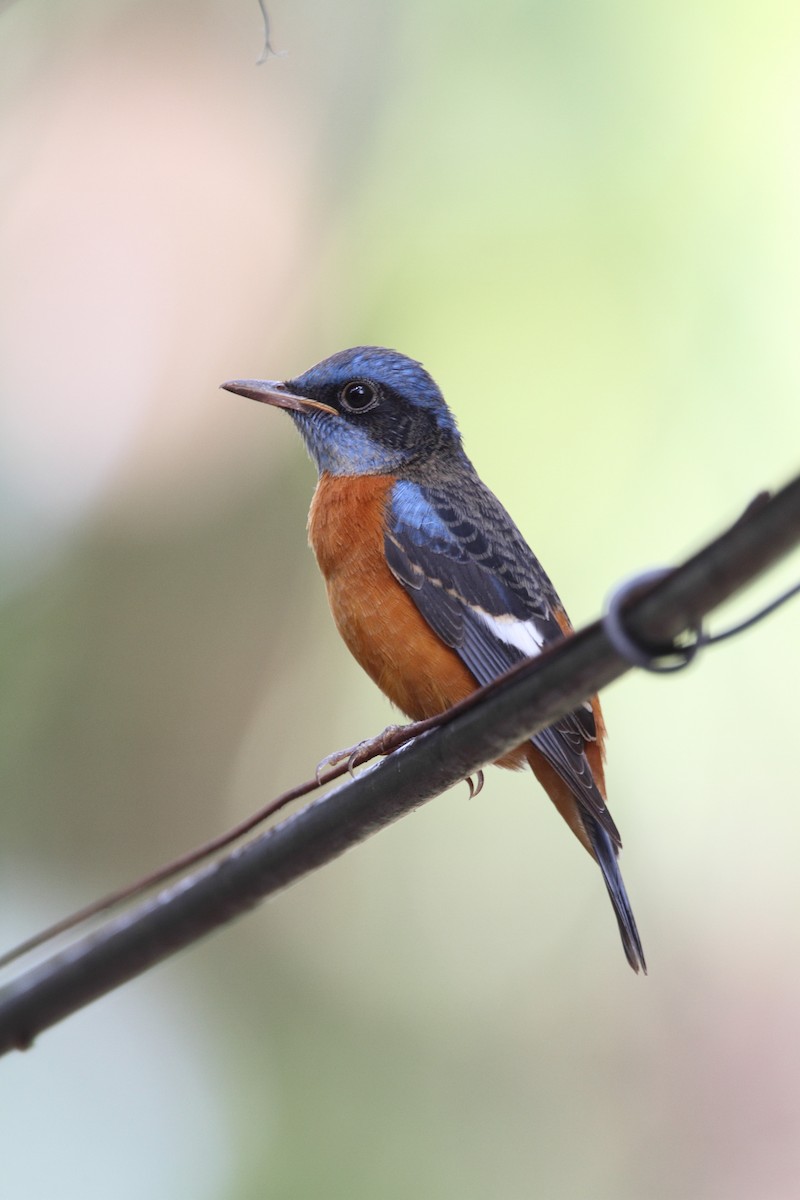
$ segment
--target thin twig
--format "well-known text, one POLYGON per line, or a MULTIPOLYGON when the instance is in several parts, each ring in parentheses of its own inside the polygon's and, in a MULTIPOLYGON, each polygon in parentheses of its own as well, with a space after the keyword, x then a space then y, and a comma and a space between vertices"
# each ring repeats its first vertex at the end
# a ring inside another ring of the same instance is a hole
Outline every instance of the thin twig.
POLYGON ((269 14, 265 0, 257 0, 262 17, 264 29, 264 42, 261 54, 257 61, 257 65, 262 65, 271 57, 284 57, 284 52, 274 50, 271 43, 271 24, 269 14))
MULTIPOLYGON (((0 1053, 29 1046, 40 1032, 263 900, 495 760, 629 670, 631 665, 614 650, 598 621, 490 687, 484 695, 441 728, 425 733, 404 749, 213 864, 89 934, 64 951, 19 976, 0 993, 0 1053)), ((800 543, 800 477, 623 608, 626 628, 645 645, 667 645, 800 543)))

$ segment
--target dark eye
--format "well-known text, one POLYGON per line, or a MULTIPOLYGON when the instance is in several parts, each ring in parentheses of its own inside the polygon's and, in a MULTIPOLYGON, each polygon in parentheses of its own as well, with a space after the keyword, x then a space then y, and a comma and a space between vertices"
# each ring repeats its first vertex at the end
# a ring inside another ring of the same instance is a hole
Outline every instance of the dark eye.
POLYGON ((378 395, 376 387, 367 381, 354 381, 345 385, 340 393, 340 397, 343 407, 348 411, 356 413, 364 412, 376 406, 378 402, 378 395))

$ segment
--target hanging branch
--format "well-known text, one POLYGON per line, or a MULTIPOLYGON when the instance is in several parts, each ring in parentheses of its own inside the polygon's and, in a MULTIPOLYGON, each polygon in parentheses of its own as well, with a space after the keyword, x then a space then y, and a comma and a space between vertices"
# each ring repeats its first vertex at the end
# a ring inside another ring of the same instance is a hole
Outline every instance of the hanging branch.
MULTIPOLYGON (((76 941, 73 945, 20 975, 0 992, 0 1052, 27 1048, 40 1032, 235 917, 495 760, 632 668, 629 660, 616 649, 599 621, 533 660, 527 660, 459 707, 456 715, 375 766, 234 851, 76 941)), ((772 498, 762 497, 733 526, 674 571, 635 592, 620 608, 626 631, 638 644, 668 652, 686 630, 696 630, 704 617, 800 543, 800 477, 772 498)))

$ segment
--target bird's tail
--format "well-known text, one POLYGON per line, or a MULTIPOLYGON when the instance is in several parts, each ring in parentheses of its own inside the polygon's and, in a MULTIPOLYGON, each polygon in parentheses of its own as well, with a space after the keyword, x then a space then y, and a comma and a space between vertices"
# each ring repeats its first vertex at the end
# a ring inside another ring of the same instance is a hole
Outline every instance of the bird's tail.
POLYGON ((626 957, 634 971, 648 973, 636 923, 617 860, 617 850, 608 834, 590 814, 583 811, 581 817, 594 856, 599 865, 615 912, 626 957))

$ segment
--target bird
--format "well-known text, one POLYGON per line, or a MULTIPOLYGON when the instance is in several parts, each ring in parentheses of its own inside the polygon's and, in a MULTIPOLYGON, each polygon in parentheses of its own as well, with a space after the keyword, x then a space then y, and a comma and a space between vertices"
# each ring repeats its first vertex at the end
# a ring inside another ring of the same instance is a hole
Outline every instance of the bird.
MULTIPOLYGON (((509 514, 481 478, 465 452, 456 420, 437 384, 420 362, 383 346, 359 346, 335 353, 289 381, 238 379, 220 385, 228 391, 289 412, 319 473, 309 513, 308 537, 324 580, 335 625, 353 656, 394 705, 414 721, 433 717, 517 664, 568 637, 573 629, 555 588, 509 514)), ((615 913, 627 961, 635 972, 647 970, 639 933, 618 864, 621 839, 606 802, 604 770, 605 723, 596 696, 498 760, 500 766, 513 769, 529 766, 571 831, 598 864, 615 913)))

